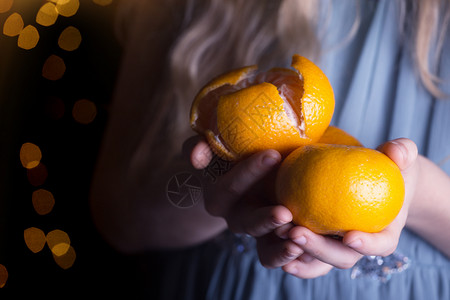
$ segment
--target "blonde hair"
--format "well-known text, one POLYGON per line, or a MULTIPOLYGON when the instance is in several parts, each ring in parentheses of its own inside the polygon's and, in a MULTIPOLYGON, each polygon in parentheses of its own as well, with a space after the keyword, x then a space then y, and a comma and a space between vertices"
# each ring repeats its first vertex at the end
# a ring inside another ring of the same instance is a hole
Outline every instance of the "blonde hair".
MULTIPOLYGON (((212 77, 230 69, 246 65, 257 64, 262 68, 276 65, 280 66, 288 65, 292 53, 299 53, 314 60, 319 59, 321 50, 317 33, 319 1, 309 0, 252 1, 248 0, 186 0, 182 25, 177 38, 168 57, 169 70, 165 79, 166 83, 158 95, 159 99, 154 98, 149 104, 153 109, 163 114, 171 113, 171 140, 182 140, 190 130, 188 124, 188 114, 192 100, 199 88, 212 77)), ((408 40, 420 79, 431 94, 437 97, 445 96, 438 87, 439 79, 436 75, 437 61, 430 61, 430 57, 439 57, 450 17, 449 0, 399 0, 399 24, 405 35, 409 35, 408 40), (440 20, 439 10, 446 8, 445 16, 440 20)), ((137 162, 142 165, 142 160, 147 159, 157 137, 168 134, 161 125, 154 122, 143 127, 147 132, 143 134, 135 156, 137 162)), ((143 3, 148 6, 150 1, 138 0, 124 0, 119 8, 122 13, 118 23, 119 35, 126 39, 127 33, 132 27, 123 26, 133 10, 142 10, 143 3)), ((349 33, 349 39, 356 33, 359 23, 359 15, 356 14, 354 25, 349 33)), ((144 51, 153 45, 141 45, 141 49, 132 49, 132 51, 144 51)), ((165 3, 179 7, 178 0, 172 0, 165 3)), ((360 1, 355 0, 356 8, 360 1)), ((179 146, 172 147, 179 151, 179 146)))

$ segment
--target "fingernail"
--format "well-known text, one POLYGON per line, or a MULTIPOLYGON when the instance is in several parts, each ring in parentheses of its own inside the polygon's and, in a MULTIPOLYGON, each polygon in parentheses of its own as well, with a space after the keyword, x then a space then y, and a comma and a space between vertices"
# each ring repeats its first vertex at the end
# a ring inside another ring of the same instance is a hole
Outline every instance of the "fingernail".
POLYGON ((277 164, 279 160, 274 157, 270 155, 266 155, 266 157, 265 155, 262 161, 263 165, 268 166, 266 167, 271 167, 277 164))
POLYGON ((296 244, 301 245, 306 245, 307 241, 306 237, 302 236, 293 240, 296 244))
POLYGON ((346 245, 351 248, 356 249, 362 246, 362 241, 359 239, 356 240, 348 244, 346 245))

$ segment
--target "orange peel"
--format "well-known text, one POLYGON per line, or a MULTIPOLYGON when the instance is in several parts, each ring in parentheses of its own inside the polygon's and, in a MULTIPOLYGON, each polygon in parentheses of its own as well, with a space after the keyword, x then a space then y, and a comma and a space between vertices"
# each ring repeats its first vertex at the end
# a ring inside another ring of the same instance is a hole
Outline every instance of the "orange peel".
POLYGON ((284 157, 300 146, 317 142, 326 130, 331 120, 334 110, 334 95, 331 85, 323 72, 313 63, 307 59, 298 55, 294 55, 292 61, 292 69, 282 68, 274 68, 264 72, 257 72, 257 66, 244 67, 221 75, 211 81, 202 88, 193 101, 190 119, 191 127, 200 134, 204 135, 215 153, 223 159, 237 161, 259 151, 267 149, 274 149, 280 152, 284 157))

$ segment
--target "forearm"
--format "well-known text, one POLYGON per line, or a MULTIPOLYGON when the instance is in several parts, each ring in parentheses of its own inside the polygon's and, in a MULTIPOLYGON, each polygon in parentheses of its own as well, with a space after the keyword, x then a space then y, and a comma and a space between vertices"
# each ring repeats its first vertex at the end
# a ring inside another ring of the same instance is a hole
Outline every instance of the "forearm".
POLYGON ((144 251, 149 249, 176 248, 189 246, 203 241, 215 235, 225 228, 225 222, 221 219, 210 216, 205 210, 201 199, 194 207, 186 209, 178 208, 169 202, 166 192, 166 185, 171 176, 176 174, 177 169, 176 165, 173 172, 166 170, 158 173, 153 180, 146 183, 144 179, 140 178, 141 184, 132 179, 132 174, 127 174, 125 170, 115 169, 119 166, 101 160, 94 179, 91 197, 91 206, 93 218, 100 232, 110 244, 120 251, 130 253, 144 251))
POLYGON ((419 156, 419 176, 414 197, 410 205, 409 214, 406 224, 406 226, 424 238, 440 250, 449 257, 450 257, 450 224, 450 177, 432 162, 422 156, 419 156))

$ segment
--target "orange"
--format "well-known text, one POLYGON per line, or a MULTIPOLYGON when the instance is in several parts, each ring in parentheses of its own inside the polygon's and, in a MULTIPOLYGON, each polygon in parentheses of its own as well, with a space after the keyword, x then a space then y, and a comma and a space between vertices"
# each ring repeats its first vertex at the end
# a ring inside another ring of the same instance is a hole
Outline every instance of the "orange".
POLYGON ((329 126, 319 140, 318 143, 330 144, 335 144, 353 146, 362 146, 362 144, 354 137, 340 128, 333 126, 329 126))
POLYGON ((214 79, 201 89, 192 104, 190 121, 192 129, 205 136, 214 152, 225 160, 239 160, 259 151, 267 149, 275 149, 285 156, 300 146, 317 142, 328 127, 334 111, 334 96, 332 88, 326 76, 314 63, 303 57, 294 54, 292 61, 293 69, 277 68, 258 73, 256 66, 245 67, 224 74, 214 79))
POLYGON ((277 201, 288 208, 293 213, 293 222, 298 225, 306 227, 318 234, 343 236, 346 232, 353 230, 368 232, 379 232, 395 219, 403 204, 405 190, 403 178, 397 165, 384 154, 375 150, 359 147, 340 145, 313 144, 301 147, 290 154, 281 165, 276 178, 276 195, 277 201))

